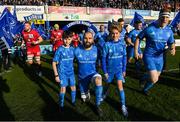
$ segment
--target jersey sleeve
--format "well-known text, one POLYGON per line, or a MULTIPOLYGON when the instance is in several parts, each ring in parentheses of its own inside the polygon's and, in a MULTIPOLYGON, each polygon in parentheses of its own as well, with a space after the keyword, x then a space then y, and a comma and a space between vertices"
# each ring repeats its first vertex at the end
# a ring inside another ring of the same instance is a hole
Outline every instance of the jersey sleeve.
POLYGON ((173 32, 174 31, 170 30, 170 36, 167 42, 168 47, 169 46, 175 42, 174 35, 173 36, 173 32))
POLYGON ((127 37, 130 38, 132 38, 133 32, 132 30, 130 33, 128 33, 127 37))
POLYGON ((105 74, 107 73, 106 63, 106 59, 108 51, 108 47, 106 42, 103 48, 102 57, 102 69, 105 74))
POLYGON ((144 29, 144 30, 139 33, 137 37, 139 37, 140 41, 141 40, 146 36, 147 28, 144 29))

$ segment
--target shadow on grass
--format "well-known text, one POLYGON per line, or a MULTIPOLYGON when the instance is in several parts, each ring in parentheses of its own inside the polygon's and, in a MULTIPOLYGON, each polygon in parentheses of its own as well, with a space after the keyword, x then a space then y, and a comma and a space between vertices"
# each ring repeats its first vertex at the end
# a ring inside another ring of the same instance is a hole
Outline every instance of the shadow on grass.
MULTIPOLYGON (((26 67, 27 68, 24 68, 25 75, 33 82, 38 85, 38 86, 41 90, 38 93, 41 99, 42 97, 43 101, 44 99, 45 105, 42 109, 42 112, 43 120, 75 120, 90 120, 89 118, 85 117, 84 116, 80 114, 76 111, 68 106, 65 106, 65 109, 63 113, 60 113, 59 111, 59 107, 58 102, 54 101, 52 97, 45 88, 44 85, 51 89, 56 93, 58 94, 59 92, 59 90, 56 86, 55 88, 53 83, 53 85, 48 83, 34 73, 33 70, 26 67)), ((51 79, 50 73, 49 75, 47 71, 46 73, 47 73, 46 75, 50 76, 49 79, 51 79)), ((49 70, 48 68, 44 68, 46 69, 42 69, 45 71, 49 70)))
MULTIPOLYGON (((159 121, 163 121, 161 120, 166 121, 168 120, 165 118, 154 114, 143 110, 141 110, 132 106, 128 106, 127 104, 128 112, 128 116, 127 120, 138 121, 156 121, 154 120, 159 121)), ((110 97, 107 97, 107 99, 105 101, 111 106, 118 112, 122 115, 121 109, 120 109, 121 107, 119 102, 117 101, 116 101, 110 97)))
MULTIPOLYGON (((53 120, 54 121, 61 120, 65 121, 80 120, 90 120, 89 118, 85 117, 81 114, 79 114, 75 109, 68 107, 70 106, 65 106, 64 109, 64 111, 62 112, 59 111, 59 106, 46 91, 43 90, 39 92, 39 96, 44 100, 46 104, 42 110, 43 117, 45 121, 53 120)), ((66 103, 66 100, 65 101, 66 103)))
POLYGON ((10 121, 15 120, 14 116, 13 115, 10 111, 3 97, 3 93, 5 92, 6 93, 10 92, 10 89, 6 82, 7 81, 0 76, 0 121, 10 121))

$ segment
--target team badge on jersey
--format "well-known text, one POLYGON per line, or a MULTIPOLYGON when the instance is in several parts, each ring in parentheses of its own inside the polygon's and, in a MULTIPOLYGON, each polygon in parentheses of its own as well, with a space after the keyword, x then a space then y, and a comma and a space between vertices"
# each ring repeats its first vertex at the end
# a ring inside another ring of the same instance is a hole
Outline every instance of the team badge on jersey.
POLYGON ((29 38, 34 38, 33 34, 28 34, 29 36, 29 38))

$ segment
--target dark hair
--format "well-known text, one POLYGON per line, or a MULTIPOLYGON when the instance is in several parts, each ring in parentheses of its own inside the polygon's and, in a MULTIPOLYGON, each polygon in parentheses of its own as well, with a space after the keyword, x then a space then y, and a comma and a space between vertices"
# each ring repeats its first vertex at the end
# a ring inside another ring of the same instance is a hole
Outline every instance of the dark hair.
POLYGON ((141 20, 137 20, 136 22, 135 20, 135 24, 138 24, 143 22, 141 20))
POLYGON ((118 21, 119 22, 124 22, 124 19, 123 18, 119 18, 118 21))
POLYGON ((73 36, 73 33, 68 31, 64 31, 62 37, 64 39, 68 38, 73 36))

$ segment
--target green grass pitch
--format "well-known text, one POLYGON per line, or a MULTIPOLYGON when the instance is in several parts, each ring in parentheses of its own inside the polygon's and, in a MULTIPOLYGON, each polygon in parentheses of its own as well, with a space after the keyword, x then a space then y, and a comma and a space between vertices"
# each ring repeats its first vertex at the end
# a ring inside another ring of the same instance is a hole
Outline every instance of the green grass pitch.
POLYGON ((82 103, 80 99, 79 90, 77 92, 77 102, 76 107, 73 107, 70 102, 71 100, 69 87, 67 91, 65 98, 65 109, 64 113, 60 113, 58 109, 58 96, 59 88, 57 83, 55 82, 51 65, 51 56, 42 56, 43 76, 39 77, 34 74, 34 71, 28 71, 22 68, 22 62, 18 61, 14 64, 14 68, 11 72, 2 74, 0 77, 0 120, 15 120, 20 121, 27 120, 31 121, 32 120, 112 120, 120 121, 125 120, 164 120, 162 121, 171 120, 180 120, 180 73, 179 69, 180 57, 180 48, 177 48, 176 56, 173 57, 168 54, 167 59, 167 72, 162 73, 160 79, 156 85, 150 90, 150 96, 144 96, 140 91, 138 80, 135 73, 134 66, 132 65, 127 68, 127 73, 126 82, 124 86, 126 97, 126 101, 129 113, 129 117, 125 119, 122 115, 118 96, 116 92, 116 83, 111 84, 110 94, 101 106, 104 112, 104 115, 101 119, 97 116, 94 110, 94 101, 93 86, 91 86, 92 91, 91 94, 91 99, 89 103, 82 103))

